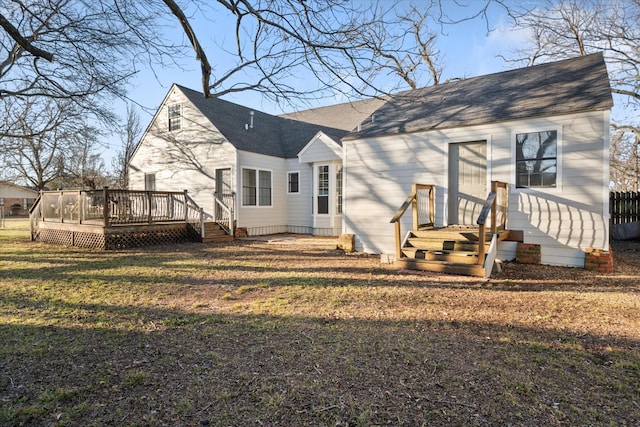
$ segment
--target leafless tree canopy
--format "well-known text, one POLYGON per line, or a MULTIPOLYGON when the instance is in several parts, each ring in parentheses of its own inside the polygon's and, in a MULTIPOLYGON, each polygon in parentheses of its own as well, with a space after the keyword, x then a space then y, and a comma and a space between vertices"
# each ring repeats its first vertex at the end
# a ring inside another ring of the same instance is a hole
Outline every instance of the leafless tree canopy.
POLYGON ((604 0, 572 0, 548 1, 534 9, 511 9, 511 14, 517 26, 529 29, 533 42, 514 53, 513 61, 530 65, 537 63, 603 51, 606 59, 616 106, 616 114, 612 116, 611 175, 614 188, 618 190, 638 190, 640 123, 638 112, 640 108, 640 24, 640 0, 633 0, 625 2, 612 2, 604 0))
MULTIPOLYGON (((72 169, 71 164, 79 161, 77 150, 74 149, 78 144, 95 143, 95 130, 87 128, 82 112, 74 102, 62 99, 50 98, 46 102, 26 103, 25 107, 4 118, 5 128, 16 129, 18 135, 6 135, 2 138, 3 144, 3 166, 5 174, 13 180, 27 181, 34 188, 43 189, 71 172, 76 173, 78 169, 72 169)), ((85 152, 83 158, 90 154, 85 152)))
POLYGON ((114 174, 113 179, 113 183, 116 188, 127 189, 129 184, 128 164, 133 154, 139 139, 143 133, 143 129, 139 115, 134 105, 130 104, 127 107, 127 113, 125 126, 120 135, 122 142, 122 147, 112 161, 112 169, 114 174))

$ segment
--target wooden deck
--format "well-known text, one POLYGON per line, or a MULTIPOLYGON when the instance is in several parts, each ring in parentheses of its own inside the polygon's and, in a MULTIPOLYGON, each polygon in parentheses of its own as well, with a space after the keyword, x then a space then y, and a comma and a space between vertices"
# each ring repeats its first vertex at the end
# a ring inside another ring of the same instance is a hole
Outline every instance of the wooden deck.
POLYGON ((228 240, 233 238, 220 225, 204 221, 203 210, 190 198, 186 191, 182 192, 111 190, 106 188, 101 190, 42 192, 30 212, 31 234, 33 240, 64 245, 109 250, 129 247, 159 245, 190 241, 205 242, 228 240))

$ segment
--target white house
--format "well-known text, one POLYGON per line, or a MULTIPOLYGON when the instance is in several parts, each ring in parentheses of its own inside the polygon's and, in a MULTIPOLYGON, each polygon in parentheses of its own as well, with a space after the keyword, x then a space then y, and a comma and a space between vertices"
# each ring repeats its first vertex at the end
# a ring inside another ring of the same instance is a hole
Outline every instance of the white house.
MULTIPOLYGON (((293 232, 321 235, 354 234, 356 250, 393 255, 396 241, 390 220, 415 183, 435 185, 435 227, 473 224, 493 181, 507 182, 509 190, 507 227, 516 239, 540 247, 541 263, 574 266, 584 266, 584 252, 590 248, 608 250, 609 116, 612 100, 605 63, 601 53, 568 60, 488 75, 400 93, 385 100, 377 99, 273 116, 218 99, 207 99, 197 92, 173 85, 140 142, 130 163, 131 188, 138 189, 187 190, 210 215, 215 217, 213 193, 234 193, 236 226, 246 228, 249 234, 293 232)), ((514 257, 509 243, 502 243, 501 257, 514 257)), ((402 221, 404 229, 411 229, 410 218, 402 221)))

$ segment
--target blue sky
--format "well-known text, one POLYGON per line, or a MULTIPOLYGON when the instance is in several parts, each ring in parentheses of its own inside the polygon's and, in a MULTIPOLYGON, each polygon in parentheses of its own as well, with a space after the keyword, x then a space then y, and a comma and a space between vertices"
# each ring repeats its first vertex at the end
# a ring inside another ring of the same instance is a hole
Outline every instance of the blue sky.
MULTIPOLYGON (((488 33, 486 23, 482 18, 447 27, 445 35, 441 34, 438 41, 438 47, 444 58, 443 80, 458 77, 472 77, 502 71, 514 67, 496 56, 500 54, 508 55, 509 51, 522 42, 527 35, 522 32, 517 32, 510 28, 508 18, 501 8, 494 6, 490 9, 489 20, 492 31, 488 33)), ((133 87, 128 96, 145 109, 138 109, 144 128, 150 122, 153 113, 162 101, 172 83, 177 83, 201 92, 201 77, 199 64, 194 59, 184 58, 181 62, 181 67, 156 68, 152 70, 143 68, 132 82, 133 87)), ((209 61, 224 70, 225 64, 217 62, 221 59, 214 56, 215 50, 206 48, 222 41, 226 34, 233 34, 233 22, 227 18, 212 16, 210 21, 196 20, 192 22, 200 40, 208 54, 209 61)), ((225 96, 224 99, 272 114, 277 114, 291 110, 282 111, 282 107, 265 99, 259 94, 245 92, 234 96, 225 96)), ((102 154, 106 165, 110 168, 112 155, 120 149, 121 143, 119 136, 115 135, 106 140, 107 147, 102 154)), ((450 12, 465 13, 484 3, 484 0, 466 0, 467 8, 460 8, 451 0, 445 0, 442 4, 450 4, 450 12)), ((125 104, 116 105, 118 115, 124 118, 126 110, 125 104)), ((331 104, 331 100, 318 101, 317 106, 331 104)), ((179 38, 182 33, 177 26, 172 30, 179 38)), ((340 102, 348 101, 338 97, 335 101, 340 102)))

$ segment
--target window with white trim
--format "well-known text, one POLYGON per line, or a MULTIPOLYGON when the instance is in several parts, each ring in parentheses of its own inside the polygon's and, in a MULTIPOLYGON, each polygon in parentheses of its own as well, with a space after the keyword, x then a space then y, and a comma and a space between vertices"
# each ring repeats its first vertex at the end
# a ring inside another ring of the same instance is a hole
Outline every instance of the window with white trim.
POLYGON ((168 106, 168 125, 169 131, 176 131, 182 128, 181 120, 182 116, 182 111, 181 104, 177 103, 176 104, 172 104, 168 106))
POLYGON ((343 167, 338 165, 336 173, 336 214, 342 214, 343 204, 343 196, 342 192, 343 180, 343 167))
POLYGON ((242 168, 242 202, 243 206, 272 206, 272 171, 246 168, 242 168))
POLYGON ((155 174, 145 174, 145 190, 148 191, 155 191, 156 189, 156 178, 155 174))
POLYGON ((557 184, 558 164, 558 130, 548 130, 546 131, 519 133, 515 135, 516 164, 516 188, 555 188, 557 184))
POLYGON ((259 170, 259 206, 271 206, 271 201, 272 197, 271 192, 272 192, 271 179, 271 172, 269 171, 259 170))
POLYGON ((318 174, 317 211, 318 214, 329 214, 329 165, 323 165, 318 167, 318 174))
POLYGON ((290 172, 288 173, 287 184, 287 192, 290 194, 295 194, 299 193, 299 172, 290 172))

